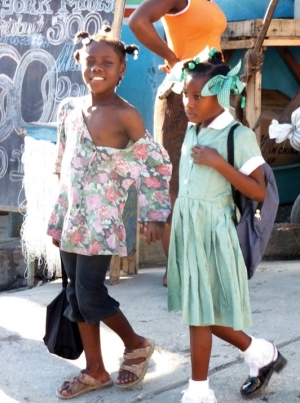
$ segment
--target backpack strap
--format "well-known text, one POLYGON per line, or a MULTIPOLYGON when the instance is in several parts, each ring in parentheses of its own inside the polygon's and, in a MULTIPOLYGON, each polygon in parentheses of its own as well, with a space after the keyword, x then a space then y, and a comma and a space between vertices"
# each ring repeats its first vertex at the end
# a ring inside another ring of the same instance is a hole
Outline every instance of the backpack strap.
MULTIPOLYGON (((238 123, 234 125, 230 128, 230 129, 227 140, 227 146, 228 160, 229 164, 233 166, 234 168, 234 132, 236 128, 241 125, 238 123)), ((235 187, 231 184, 231 188, 232 196, 234 203, 235 207, 233 215, 233 220, 236 225, 237 223, 237 214, 236 210, 237 206, 237 195, 235 187)))
POLYGON ((68 277, 66 272, 65 269, 65 268, 61 257, 60 259, 61 263, 61 267, 62 283, 62 287, 65 288, 67 287, 68 281, 68 277))
MULTIPOLYGON (((228 135, 227 142, 228 161, 234 168, 234 132, 236 128, 241 125, 238 123, 231 127, 228 135)), ((235 207, 233 215, 233 220, 236 225, 237 225, 237 215, 236 211, 238 204, 237 198, 238 200, 237 192, 236 188, 231 184, 232 197, 235 205, 235 207)), ((258 215, 256 218, 260 219, 260 212, 262 208, 263 204, 263 201, 259 202, 258 202, 255 213, 255 217, 258 210, 258 215)), ((267 186, 267 180, 265 176, 265 181, 267 186)))

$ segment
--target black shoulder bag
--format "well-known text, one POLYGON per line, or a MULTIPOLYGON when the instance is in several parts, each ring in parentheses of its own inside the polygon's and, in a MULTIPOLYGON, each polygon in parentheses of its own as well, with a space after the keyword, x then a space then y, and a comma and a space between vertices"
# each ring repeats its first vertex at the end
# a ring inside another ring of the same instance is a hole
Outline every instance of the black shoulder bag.
POLYGON ((66 293, 66 289, 68 281, 67 275, 64 268, 62 260, 61 259, 62 283, 62 289, 60 293, 47 307, 46 312, 46 332, 43 340, 50 353, 54 354, 66 359, 76 360, 83 351, 83 347, 77 323, 71 321, 63 315, 68 303, 66 293))

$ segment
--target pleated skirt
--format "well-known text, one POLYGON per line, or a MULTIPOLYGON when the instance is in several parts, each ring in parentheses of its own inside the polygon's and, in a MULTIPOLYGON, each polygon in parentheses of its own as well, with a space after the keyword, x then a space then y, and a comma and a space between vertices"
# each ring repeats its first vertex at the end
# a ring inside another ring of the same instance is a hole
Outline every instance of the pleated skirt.
POLYGON ((206 201, 184 197, 179 197, 176 201, 173 213, 172 228, 168 261, 168 310, 182 310, 182 321, 183 325, 200 326, 216 325, 230 327, 236 330, 240 330, 251 326, 251 313, 249 299, 247 272, 238 242, 236 231, 231 217, 232 209, 228 202, 228 198, 214 201, 206 201))

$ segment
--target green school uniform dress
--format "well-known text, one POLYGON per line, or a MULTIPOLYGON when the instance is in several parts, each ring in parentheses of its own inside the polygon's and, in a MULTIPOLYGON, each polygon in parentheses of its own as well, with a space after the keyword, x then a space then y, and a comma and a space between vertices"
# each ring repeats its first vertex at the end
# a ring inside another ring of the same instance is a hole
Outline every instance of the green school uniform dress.
MULTIPOLYGON (((215 129, 213 124, 203 129, 197 134, 195 125, 189 125, 186 134, 182 149, 179 178, 179 194, 174 207, 168 264, 168 304, 169 310, 182 310, 182 321, 184 325, 200 326, 215 325, 231 327, 238 330, 251 326, 251 316, 248 287, 247 272, 239 245, 236 230, 232 219, 233 205, 230 183, 224 177, 211 167, 195 164, 191 156, 191 150, 195 144, 203 145, 215 149, 227 160, 227 139, 230 128, 235 122, 227 110, 217 120, 223 119, 222 129, 215 129)), ((264 162, 254 133, 243 125, 235 129, 235 168, 248 175, 264 162)))

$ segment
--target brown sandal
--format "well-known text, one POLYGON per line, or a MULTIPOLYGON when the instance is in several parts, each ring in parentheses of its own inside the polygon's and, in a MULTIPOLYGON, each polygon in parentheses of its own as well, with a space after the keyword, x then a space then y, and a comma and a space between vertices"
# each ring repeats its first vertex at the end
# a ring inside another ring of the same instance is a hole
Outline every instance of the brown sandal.
POLYGON ((139 364, 135 364, 127 365, 123 362, 120 367, 119 372, 123 371, 127 371, 137 376, 136 380, 124 384, 120 384, 116 383, 115 385, 120 388, 125 389, 132 388, 130 387, 136 386, 142 381, 147 371, 149 364, 150 359, 154 350, 155 345, 154 340, 148 339, 148 343, 149 343, 147 347, 143 348, 136 349, 131 352, 125 352, 123 356, 124 359, 130 359, 145 358, 145 361, 139 364))
POLYGON ((81 371, 77 377, 75 377, 70 381, 65 381, 62 385, 56 392, 56 396, 62 399, 71 399, 79 396, 94 390, 99 390, 113 386, 112 380, 110 379, 106 382, 102 382, 98 381, 89 375, 81 371), (72 393, 69 395, 64 395, 61 393, 64 389, 72 393))

